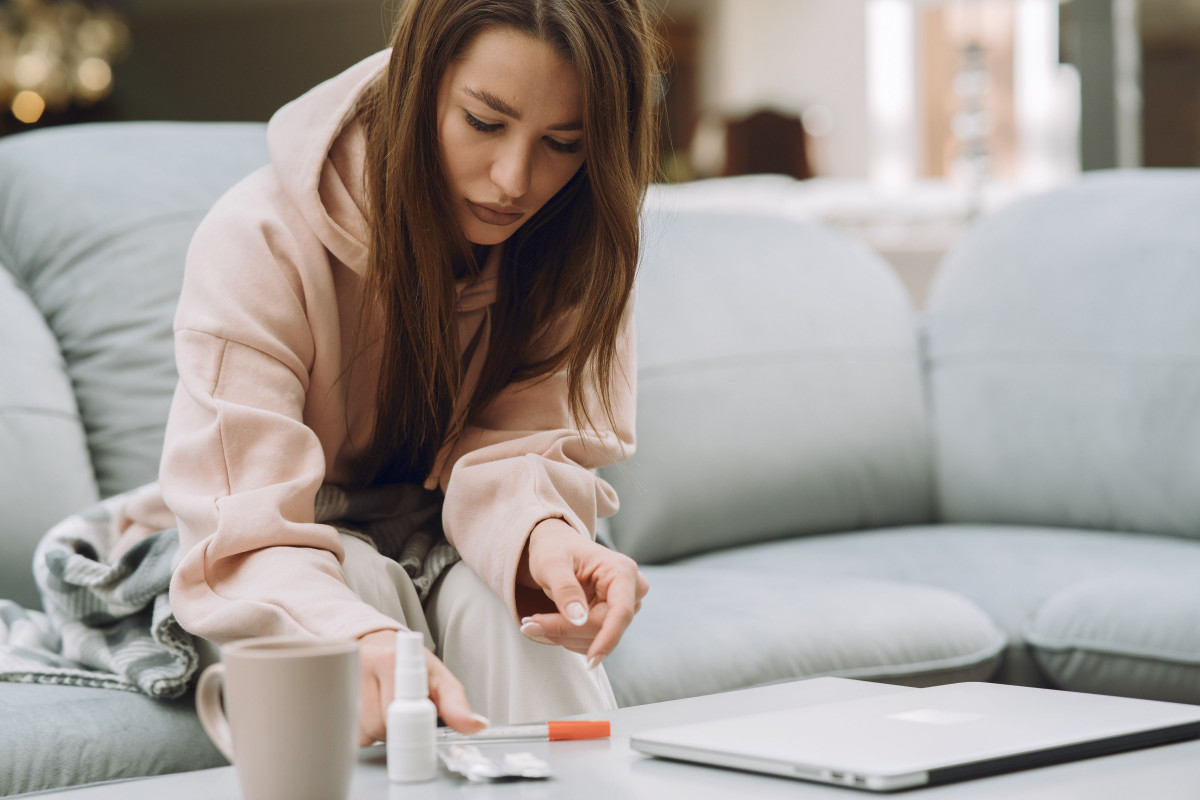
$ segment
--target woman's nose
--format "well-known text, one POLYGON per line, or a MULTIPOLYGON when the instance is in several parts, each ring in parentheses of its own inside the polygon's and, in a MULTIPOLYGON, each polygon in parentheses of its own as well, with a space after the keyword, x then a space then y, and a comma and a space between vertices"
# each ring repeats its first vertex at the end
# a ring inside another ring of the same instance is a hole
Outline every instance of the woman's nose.
POLYGON ((510 146, 502 149, 492 166, 492 181, 508 199, 516 199, 525 195, 530 188, 532 159, 527 147, 515 142, 510 146))

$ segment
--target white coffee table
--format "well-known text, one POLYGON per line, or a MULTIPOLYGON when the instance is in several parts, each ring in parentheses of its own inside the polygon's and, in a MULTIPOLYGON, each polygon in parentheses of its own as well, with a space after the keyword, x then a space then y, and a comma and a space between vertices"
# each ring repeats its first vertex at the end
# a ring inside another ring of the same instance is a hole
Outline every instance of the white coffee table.
MULTIPOLYGON (((451 798, 474 800, 522 799, 619 800, 642 797, 647 800, 757 798, 839 798, 847 800, 872 796, 867 792, 648 758, 632 751, 628 743, 630 734, 658 727, 904 690, 899 687, 833 678, 820 678, 715 695, 628 708, 597 717, 613 721, 610 740, 482 745, 486 752, 529 751, 551 763, 553 779, 477 786, 444 772, 434 782, 412 785, 391 785, 387 779, 383 748, 363 748, 353 782, 352 800, 427 800, 451 798)), ((1186 742, 904 793, 904 797, 943 798, 1048 800, 1150 798, 1166 800, 1200 797, 1200 740, 1186 742)), ((52 795, 63 800, 234 800, 242 796, 232 766, 69 790, 52 795)))

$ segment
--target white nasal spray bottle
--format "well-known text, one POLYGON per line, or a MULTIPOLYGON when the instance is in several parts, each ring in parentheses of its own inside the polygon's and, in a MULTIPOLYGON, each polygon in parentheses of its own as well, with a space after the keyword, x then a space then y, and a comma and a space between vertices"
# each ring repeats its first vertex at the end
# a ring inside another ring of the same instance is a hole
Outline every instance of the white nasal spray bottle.
POLYGON ((428 677, 424 649, 424 636, 419 632, 397 631, 394 682, 394 698, 387 710, 386 733, 387 769, 390 782, 408 783, 432 780, 436 775, 437 765, 436 742, 437 738, 436 707, 429 698, 428 677))

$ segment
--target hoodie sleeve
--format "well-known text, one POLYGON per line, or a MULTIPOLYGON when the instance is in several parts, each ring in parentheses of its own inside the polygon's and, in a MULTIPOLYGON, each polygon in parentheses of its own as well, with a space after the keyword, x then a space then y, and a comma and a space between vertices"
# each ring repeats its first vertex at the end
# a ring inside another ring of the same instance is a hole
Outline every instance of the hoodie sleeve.
MULTIPOLYGON (((631 456, 635 446, 636 347, 631 298, 625 310, 619 334, 617 358, 610 388, 615 426, 609 424, 593 386, 586 397, 587 410, 598 429, 576 428, 568 408, 567 375, 565 369, 539 380, 515 383, 506 388, 474 423, 466 427, 454 446, 440 480, 446 496, 442 512, 445 532, 470 567, 504 600, 515 619, 519 619, 515 596, 516 573, 527 539, 536 525, 550 519, 569 526, 582 536, 594 537, 597 518, 615 514, 619 501, 613 488, 593 471, 631 456)), ((572 323, 568 317, 550 337, 561 342, 572 323)))
POLYGON ((328 287, 306 285, 298 266, 320 243, 299 241, 286 201, 281 200, 269 167, 240 183, 219 201, 198 229, 189 248, 183 289, 175 320, 178 383, 169 416, 160 471, 164 499, 178 520, 182 558, 173 576, 170 592, 172 609, 185 629, 219 643, 248 636, 287 634, 351 639, 373 630, 400 628, 399 624, 359 599, 346 585, 340 563, 344 555, 335 529, 315 522, 314 499, 326 473, 326 456, 316 433, 303 422, 308 382, 317 342, 307 317, 306 298, 328 287))

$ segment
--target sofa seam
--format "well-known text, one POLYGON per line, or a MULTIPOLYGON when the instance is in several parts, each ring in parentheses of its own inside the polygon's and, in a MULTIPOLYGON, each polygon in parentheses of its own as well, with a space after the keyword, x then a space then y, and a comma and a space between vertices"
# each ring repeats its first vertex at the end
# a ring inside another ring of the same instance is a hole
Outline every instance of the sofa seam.
MULTIPOLYGON (((1002 655, 1011 642, 1006 634, 997 630, 997 641, 974 652, 940 660, 928 660, 917 662, 909 662, 905 667, 907 671, 923 674, 941 671, 948 669, 957 669, 982 663, 1002 655)), ((855 669, 850 671, 861 674, 868 674, 874 672, 884 673, 893 667, 868 667, 855 669)))
POLYGON ((825 677, 838 677, 852 679, 899 679, 911 676, 929 675, 977 666, 983 666, 989 661, 1002 656, 1009 643, 1008 637, 1001 632, 1001 641, 998 646, 991 646, 972 653, 941 661, 927 661, 888 665, 842 669, 833 669, 801 675, 789 675, 776 679, 756 683, 747 688, 825 677))
POLYGON ((929 484, 931 521, 935 524, 943 523, 946 517, 942 486, 942 471, 940 459, 939 434, 940 428, 936 421, 936 403, 933 382, 933 363, 930 324, 930 315, 928 310, 923 310, 915 316, 914 325, 918 349, 918 360, 921 395, 926 427, 925 441, 927 446, 927 475, 929 484))
POLYGON ((1117 353, 1097 351, 1074 351, 1016 350, 999 352, 984 350, 976 352, 970 351, 928 356, 930 367, 949 368, 982 364, 1002 364, 1059 363, 1064 362, 1102 364, 1114 366, 1128 366, 1132 364, 1183 364, 1190 365, 1200 363, 1200 356, 1183 354, 1175 355, 1155 355, 1140 353, 1117 353))
POLYGON ((1071 651, 1090 653, 1097 655, 1126 657, 1160 661, 1166 661, 1185 666, 1200 666, 1200 658, 1168 650, 1156 651, 1105 641, 1086 642, 1078 639, 1065 639, 1054 641, 1027 630, 1023 635, 1025 642, 1033 647, 1056 653, 1071 651))
POLYGON ((10 277, 16 287, 28 296, 28 291, 22 276, 18 275, 14 270, 15 259, 11 250, 7 245, 4 239, 0 237, 0 266, 10 277))
POLYGON ((81 417, 78 412, 72 412, 56 409, 42 408, 34 406, 14 405, 9 406, 0 406, 0 416, 21 414, 26 415, 51 417, 58 418, 75 422, 81 422, 81 417))
POLYGON ((850 348, 844 351, 780 351, 775 353, 747 356, 729 356, 716 358, 688 359, 665 365, 644 367, 639 370, 638 381, 661 376, 688 372, 711 371, 729 367, 766 366, 786 362, 829 363, 911 363, 914 356, 919 357, 919 352, 912 350, 859 349, 850 348))
MULTIPOLYGON (((971 653, 938 660, 931 660, 867 667, 828 670, 804 675, 803 679, 822 677, 881 677, 909 675, 923 675, 981 665, 992 659, 1002 656, 1010 641, 1007 635, 997 629, 998 641, 971 653)), ((755 685, 768 685, 782 681, 798 680, 798 676, 793 675, 779 680, 755 685)))

